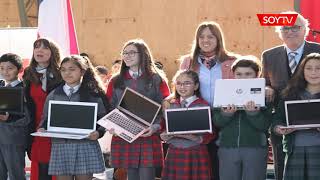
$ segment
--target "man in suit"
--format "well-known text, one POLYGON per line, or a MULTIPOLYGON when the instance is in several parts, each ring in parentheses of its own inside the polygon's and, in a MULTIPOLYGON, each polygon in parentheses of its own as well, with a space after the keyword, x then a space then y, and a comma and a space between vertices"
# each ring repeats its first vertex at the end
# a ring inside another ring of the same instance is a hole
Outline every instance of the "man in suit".
MULTIPOLYGON (((279 101, 281 90, 284 89, 288 81, 292 76, 302 60, 305 56, 311 53, 316 52, 320 53, 320 46, 319 44, 306 41, 305 39, 309 32, 309 24, 308 20, 301 15, 295 12, 284 12, 283 14, 293 13, 298 14, 297 19, 294 26, 282 26, 276 27, 276 31, 283 42, 283 45, 282 45, 266 50, 262 53, 262 57, 263 71, 262 75, 266 80, 266 95, 268 101, 272 101, 274 106, 276 107, 279 101)), ((271 141, 273 149, 274 160, 275 174, 277 180, 282 180, 284 167, 284 159, 285 155, 282 148, 282 136, 278 136, 274 134, 273 130, 271 130, 271 141)))

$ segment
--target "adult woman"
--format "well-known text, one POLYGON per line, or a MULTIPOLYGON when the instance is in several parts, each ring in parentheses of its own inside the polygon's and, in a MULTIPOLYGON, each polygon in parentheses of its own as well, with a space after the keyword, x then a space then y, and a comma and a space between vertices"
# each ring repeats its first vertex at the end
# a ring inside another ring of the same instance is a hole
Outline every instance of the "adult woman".
MULTIPOLYGON (((43 108, 47 94, 61 83, 61 76, 59 70, 60 59, 60 55, 58 47, 52 42, 46 39, 38 39, 34 42, 33 49, 33 56, 31 60, 30 65, 26 68, 23 76, 25 87, 25 91, 28 107, 31 115, 32 121, 30 129, 30 132, 33 132, 38 127, 41 120, 41 116, 43 111, 43 108)), ((34 137, 31 146, 31 142, 30 140, 31 150, 30 147, 28 153, 31 160, 31 180, 50 180, 53 178, 48 175, 48 161, 49 163, 51 145, 50 138, 34 137)))
MULTIPOLYGON (((234 54, 226 50, 225 47, 224 37, 221 29, 218 23, 211 21, 209 22, 202 22, 198 27, 195 33, 195 37, 193 45, 190 54, 181 57, 180 69, 190 69, 195 71, 198 73, 200 82, 200 92, 202 97, 211 105, 213 104, 214 98, 215 81, 218 79, 228 79, 233 78, 233 74, 231 68, 232 63, 234 62, 236 58, 234 54)), ((213 164, 212 163, 213 175, 215 180, 219 179, 218 169, 217 148, 213 140, 208 146, 211 156, 213 164)))

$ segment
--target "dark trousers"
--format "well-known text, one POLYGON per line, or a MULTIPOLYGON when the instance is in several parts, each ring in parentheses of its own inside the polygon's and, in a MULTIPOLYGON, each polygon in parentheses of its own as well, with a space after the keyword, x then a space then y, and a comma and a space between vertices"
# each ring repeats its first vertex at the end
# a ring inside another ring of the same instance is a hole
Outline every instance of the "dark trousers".
POLYGON ((38 173, 39 180, 52 180, 52 176, 47 174, 49 173, 48 172, 49 164, 41 163, 37 164, 39 165, 39 175, 38 173))
POLYGON ((271 136, 270 136, 273 153, 274 168, 275 172, 275 176, 276 180, 282 180, 283 178, 284 165, 285 157, 285 153, 283 152, 282 137, 282 136, 275 135, 274 133, 271 133, 271 136))
POLYGON ((212 173, 212 179, 210 180, 219 180, 219 167, 218 152, 217 154, 218 150, 218 146, 215 144, 215 140, 212 141, 207 145, 211 161, 212 165, 211 163, 212 173))

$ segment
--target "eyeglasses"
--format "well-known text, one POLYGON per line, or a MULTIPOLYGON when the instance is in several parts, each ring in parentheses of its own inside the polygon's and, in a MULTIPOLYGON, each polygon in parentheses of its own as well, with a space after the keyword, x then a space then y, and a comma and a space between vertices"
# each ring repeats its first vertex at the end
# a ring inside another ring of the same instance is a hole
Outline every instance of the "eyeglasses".
POLYGON ((301 30, 302 26, 296 25, 292 26, 284 26, 280 28, 280 31, 284 33, 288 33, 290 29, 292 32, 296 32, 300 31, 300 28, 301 30))
POLYGON ((122 55, 124 57, 136 57, 134 56, 140 52, 134 51, 130 51, 128 52, 123 52, 122 55))
POLYGON ((195 83, 190 81, 186 81, 182 82, 178 81, 176 82, 175 83, 176 86, 180 86, 181 87, 182 86, 189 87, 195 83))

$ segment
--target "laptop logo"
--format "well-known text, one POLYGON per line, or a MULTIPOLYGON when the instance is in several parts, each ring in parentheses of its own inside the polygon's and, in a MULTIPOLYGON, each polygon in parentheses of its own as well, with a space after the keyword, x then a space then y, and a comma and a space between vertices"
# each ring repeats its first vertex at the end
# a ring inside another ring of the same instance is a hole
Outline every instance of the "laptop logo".
POLYGON ((241 89, 236 89, 236 93, 238 94, 242 94, 243 92, 243 90, 241 89))

